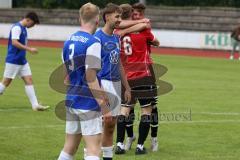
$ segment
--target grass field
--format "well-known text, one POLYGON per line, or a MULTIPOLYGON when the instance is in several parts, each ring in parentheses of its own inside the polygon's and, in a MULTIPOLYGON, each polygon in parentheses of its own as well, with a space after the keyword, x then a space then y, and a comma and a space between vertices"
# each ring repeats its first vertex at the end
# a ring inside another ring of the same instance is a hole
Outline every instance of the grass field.
MULTIPOLYGON (((240 92, 240 62, 223 59, 214 59, 200 58, 169 56, 158 56, 154 55, 154 62, 167 66, 168 72, 160 78, 171 83, 175 88, 169 93, 160 97, 158 106, 162 115, 160 123, 159 136, 159 142, 160 148, 159 152, 152 153, 142 156, 135 156, 134 152, 135 144, 133 149, 123 156, 115 156, 114 159, 119 160, 131 160, 135 159, 140 160, 146 159, 157 160, 237 160, 240 156, 240 102, 239 98, 240 92), (185 116, 191 116, 191 119, 183 118, 185 116)), ((36 92, 41 103, 52 106, 50 110, 46 112, 33 112, 24 91, 24 87, 23 83, 20 79, 16 79, 13 83, 0 98, 0 160, 52 160, 56 159, 64 144, 65 125, 64 121, 58 119, 55 115, 54 109, 56 104, 64 98, 64 95, 54 91, 49 87, 48 78, 51 73, 61 62, 60 49, 39 48, 40 52, 38 55, 27 55, 31 66, 36 92)), ((6 51, 6 47, 0 47, 0 78, 3 74, 4 60, 6 51)), ((82 160, 82 144, 75 159, 82 160)), ((146 148, 150 147, 149 138, 146 142, 146 148)))

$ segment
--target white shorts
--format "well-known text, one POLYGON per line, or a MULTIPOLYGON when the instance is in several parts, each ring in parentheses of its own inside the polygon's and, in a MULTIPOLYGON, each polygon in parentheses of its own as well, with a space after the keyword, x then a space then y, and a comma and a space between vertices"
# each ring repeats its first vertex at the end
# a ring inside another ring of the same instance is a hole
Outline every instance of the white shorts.
POLYGON ((93 111, 90 114, 88 110, 73 109, 73 108, 66 107, 66 112, 67 116, 66 123, 66 133, 69 134, 73 134, 92 135, 96 135, 102 133, 102 116, 101 112, 93 111), (86 113, 88 114, 83 114, 86 113))
POLYGON ((116 117, 117 116, 120 114, 121 102, 121 81, 111 81, 102 79, 101 82, 102 88, 103 86, 104 91, 105 91, 110 93, 112 93, 107 95, 109 99, 110 107, 112 116, 116 117))
POLYGON ((24 65, 19 65, 8 63, 5 64, 4 77, 7 78, 13 79, 17 76, 21 77, 28 76, 32 75, 30 67, 28 63, 27 63, 24 65))

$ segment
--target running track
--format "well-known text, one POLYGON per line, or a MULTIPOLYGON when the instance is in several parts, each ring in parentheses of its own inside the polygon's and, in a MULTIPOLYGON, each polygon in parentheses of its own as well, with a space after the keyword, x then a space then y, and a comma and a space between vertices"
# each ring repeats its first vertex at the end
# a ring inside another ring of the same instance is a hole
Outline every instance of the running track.
MULTIPOLYGON (((161 48, 152 48, 152 53, 166 55, 170 55, 189 56, 198 57, 217 58, 229 58, 230 54, 229 51, 217 50, 209 50, 191 49, 187 49, 173 48, 169 48, 163 47, 161 48)), ((63 42, 61 41, 47 41, 33 40, 29 40, 29 45, 41 47, 45 47, 60 48, 63 46, 63 42)), ((7 45, 7 39, 0 39, 0 44, 3 45, 7 45)), ((238 58, 236 54, 235 53, 235 58, 238 58)))

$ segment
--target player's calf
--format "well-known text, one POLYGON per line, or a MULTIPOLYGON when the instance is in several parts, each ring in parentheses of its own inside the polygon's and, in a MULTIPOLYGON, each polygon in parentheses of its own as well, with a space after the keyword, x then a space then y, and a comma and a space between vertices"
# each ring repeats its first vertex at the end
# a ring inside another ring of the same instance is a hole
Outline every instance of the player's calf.
POLYGON ((103 156, 103 160, 112 160, 113 154, 113 135, 116 123, 117 118, 116 117, 112 117, 110 121, 105 121, 105 118, 104 121, 104 129, 102 139, 102 146, 103 156))
POLYGON ((158 112, 157 107, 153 107, 151 115, 151 150, 153 151, 157 151, 158 149, 158 141, 157 137, 158 127, 158 112))
POLYGON ((142 110, 141 121, 140 119, 139 130, 139 134, 138 143, 135 154, 137 155, 141 154, 145 154, 147 153, 145 147, 144 148, 144 143, 148 135, 150 128, 151 119, 151 115, 152 107, 150 106, 146 107, 145 107, 140 110, 142 110))

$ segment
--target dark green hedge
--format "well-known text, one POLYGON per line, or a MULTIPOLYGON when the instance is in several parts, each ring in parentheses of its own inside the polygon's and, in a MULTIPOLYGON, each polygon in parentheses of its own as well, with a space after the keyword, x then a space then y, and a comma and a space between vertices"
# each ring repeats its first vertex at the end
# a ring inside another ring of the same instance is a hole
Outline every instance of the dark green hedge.
MULTIPOLYGON (((75 9, 79 9, 81 5, 85 4, 86 3, 90 1, 84 0, 13 0, 13 7, 26 7, 43 8, 60 8, 75 9)), ((107 0, 96 0, 91 2, 101 7, 102 9, 107 3, 111 2, 107 0)), ((126 3, 130 3, 132 4, 136 2, 138 2, 138 0, 114 0, 114 1, 110 1, 112 2, 118 4, 126 3)))
MULTIPOLYGON (((147 4, 150 5, 155 5, 174 6, 209 6, 230 7, 240 7, 240 0, 146 0, 147 4)), ((45 8, 61 8, 74 9, 78 9, 81 5, 86 3, 90 1, 82 0, 13 0, 13 7, 24 7, 45 8)), ((112 2, 118 4, 124 3, 128 3, 132 4, 136 2, 138 2, 138 0, 114 0, 110 2, 112 2)), ((106 0, 93 0, 92 3, 96 4, 101 7, 103 7, 110 1, 106 0)))

